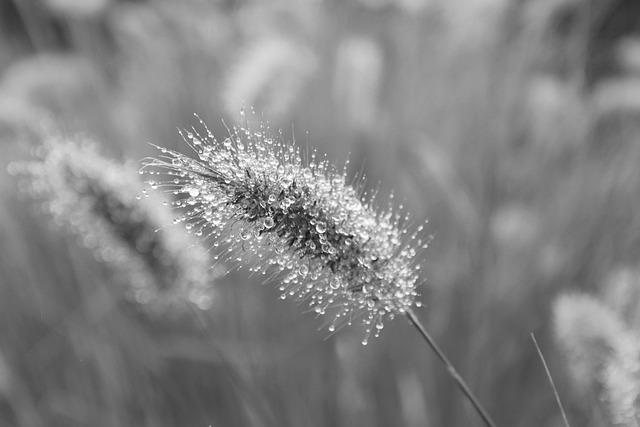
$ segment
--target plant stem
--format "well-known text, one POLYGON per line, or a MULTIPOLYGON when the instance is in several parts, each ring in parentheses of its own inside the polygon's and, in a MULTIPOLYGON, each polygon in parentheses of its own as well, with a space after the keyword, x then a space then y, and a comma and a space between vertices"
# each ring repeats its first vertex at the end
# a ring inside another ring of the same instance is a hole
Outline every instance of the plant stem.
POLYGON ((533 332, 530 335, 536 349, 541 360, 552 389, 566 427, 570 427, 570 425, 563 405, 548 366, 541 349, 533 332))
POLYGON ((496 425, 470 389, 466 383, 446 356, 422 324, 413 311, 410 309, 405 313, 412 324, 413 324, 446 367, 449 374, 454 380, 460 389, 471 403, 487 427, 496 427, 496 425))

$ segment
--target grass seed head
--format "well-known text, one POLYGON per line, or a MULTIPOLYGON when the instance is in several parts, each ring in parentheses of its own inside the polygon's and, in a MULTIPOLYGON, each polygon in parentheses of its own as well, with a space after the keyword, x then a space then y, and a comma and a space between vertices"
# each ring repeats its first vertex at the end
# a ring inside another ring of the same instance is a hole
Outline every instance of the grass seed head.
POLYGON ((636 425, 638 413, 637 404, 640 400, 640 342, 635 335, 620 318, 616 313, 598 299, 588 295, 578 294, 566 294, 558 298, 554 306, 554 315, 556 338, 568 357, 570 371, 577 386, 584 392, 595 390, 608 405, 609 414, 616 425, 636 425))
POLYGON ((105 262, 120 279, 132 286, 127 293, 134 300, 155 311, 161 311, 174 305, 189 302, 205 309, 211 302, 210 281, 213 277, 206 249, 179 229, 166 226, 173 216, 167 203, 160 195, 149 198, 135 167, 118 163, 102 156, 94 144, 85 139, 71 140, 53 134, 46 137, 44 143, 37 148, 35 161, 11 164, 10 170, 23 177, 22 182, 33 196, 43 202, 44 207, 57 223, 67 228, 80 238, 81 243, 90 248, 98 260, 105 262))
POLYGON ((346 172, 340 172, 314 151, 303 158, 300 148, 281 141, 282 137, 275 137, 264 122, 255 131, 246 126, 230 128, 228 137, 219 142, 202 122, 202 130, 191 129, 180 133, 197 155, 197 159, 162 147, 160 157, 144 159, 141 171, 148 174, 150 187, 165 189, 174 195, 174 207, 181 209, 181 215, 174 221, 181 222, 195 235, 209 238, 213 246, 221 248, 217 257, 230 258, 249 265, 252 272, 266 274, 279 273, 282 280, 280 288, 282 299, 290 297, 305 301, 319 315, 332 314, 329 331, 360 317, 365 327, 365 345, 371 333, 377 336, 384 327, 384 320, 405 312, 416 303, 419 265, 415 262, 419 251, 427 245, 419 237, 421 226, 411 235, 403 225, 407 217, 390 209, 381 213, 374 211, 371 200, 359 195, 358 190, 347 183, 346 172))

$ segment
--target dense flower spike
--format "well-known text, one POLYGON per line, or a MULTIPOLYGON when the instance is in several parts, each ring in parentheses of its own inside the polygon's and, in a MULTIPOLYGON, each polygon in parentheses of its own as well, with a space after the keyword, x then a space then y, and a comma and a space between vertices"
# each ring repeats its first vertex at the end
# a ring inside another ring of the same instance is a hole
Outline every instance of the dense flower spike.
POLYGON ((121 279, 131 285, 130 294, 132 299, 154 310, 163 310, 178 303, 190 302, 201 308, 207 308, 211 302, 211 281, 213 277, 206 249, 179 229, 165 226, 172 216, 167 201, 160 197, 148 197, 136 169, 131 166, 119 164, 100 155, 94 144, 85 140, 78 142, 70 141, 51 133, 37 150, 37 159, 31 162, 17 163, 10 166, 10 171, 25 177, 28 191, 44 203, 47 210, 59 224, 67 227, 78 236, 83 244, 90 248, 98 259, 108 264, 121 279))
POLYGON ((559 343, 568 357, 570 370, 574 381, 582 390, 598 390, 603 401, 607 402, 610 415, 615 425, 636 426, 640 411, 638 407, 640 396, 640 342, 635 334, 611 308, 592 296, 579 294, 567 294, 559 297, 556 301, 554 307, 555 332, 559 343))
POLYGON ((217 257, 236 257, 236 261, 248 261, 251 271, 265 274, 282 272, 282 298, 293 297, 306 301, 319 315, 331 311, 335 316, 329 327, 330 332, 361 315, 366 329, 365 344, 372 331, 376 336, 383 328, 384 318, 392 318, 415 305, 419 266, 416 262, 417 251, 427 245, 418 235, 422 232, 422 225, 410 236, 401 224, 407 218, 393 212, 377 213, 373 210, 371 198, 367 200, 346 182, 346 173, 338 171, 314 152, 304 161, 300 148, 275 138, 263 122, 256 132, 246 126, 233 128, 222 142, 217 140, 202 121, 202 135, 195 130, 181 132, 184 139, 197 152, 198 159, 162 148, 160 157, 146 159, 141 171, 150 175, 151 188, 164 188, 175 196, 174 206, 182 210, 182 215, 175 219, 196 235, 210 238, 213 246, 221 248, 217 257))

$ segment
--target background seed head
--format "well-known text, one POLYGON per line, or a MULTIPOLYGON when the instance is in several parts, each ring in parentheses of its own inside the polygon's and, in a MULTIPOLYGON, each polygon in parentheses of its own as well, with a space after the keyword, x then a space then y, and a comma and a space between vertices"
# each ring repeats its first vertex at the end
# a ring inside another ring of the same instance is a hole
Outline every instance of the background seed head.
POLYGON ((135 167, 117 162, 102 156, 93 142, 84 138, 69 139, 52 133, 45 137, 43 143, 35 151, 35 160, 11 165, 10 170, 22 177, 22 183, 30 194, 42 202, 46 212, 51 215, 55 222, 73 232, 84 246, 90 248, 97 259, 109 265, 112 272, 131 287, 126 292, 131 299, 156 311, 181 303, 191 303, 206 309, 211 303, 211 281, 215 275, 209 265, 209 258, 205 248, 178 229, 167 226, 171 213, 166 200, 160 195, 149 197, 135 167))

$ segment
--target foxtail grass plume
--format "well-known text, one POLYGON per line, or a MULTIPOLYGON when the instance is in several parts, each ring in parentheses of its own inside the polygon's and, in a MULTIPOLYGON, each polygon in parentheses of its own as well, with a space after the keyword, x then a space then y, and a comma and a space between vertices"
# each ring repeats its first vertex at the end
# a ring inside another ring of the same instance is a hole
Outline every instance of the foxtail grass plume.
POLYGON ((130 285, 127 294, 135 301, 144 305, 153 311, 161 311, 188 303, 204 309, 211 305, 211 282, 213 276, 207 251, 197 240, 191 238, 180 229, 166 226, 173 216, 163 197, 141 197, 146 189, 135 167, 120 164, 99 154, 95 144, 85 139, 69 140, 55 134, 46 137, 44 143, 36 149, 35 161, 10 164, 10 171, 22 177, 27 190, 37 199, 43 202, 44 207, 57 224, 65 227, 78 236, 82 244, 91 249, 97 259, 107 264, 118 279, 130 285))
POLYGON ((225 89, 223 93, 223 99, 227 112, 233 114, 244 105, 253 105, 268 113, 274 120, 288 115, 295 106, 296 100, 301 98, 300 94, 310 81, 318 67, 318 60, 313 50, 301 43, 280 37, 272 37, 261 39, 245 48, 242 54, 238 55, 239 61, 234 64, 225 80, 225 89))
POLYGON ((606 400, 614 423, 630 427, 638 427, 640 423, 640 342, 632 331, 625 331, 625 335, 617 337, 617 343, 614 354, 607 365, 603 373, 603 380, 606 400))
POLYGON ((594 297, 579 294, 561 296, 556 302, 554 308, 555 325, 557 340, 568 356, 572 375, 575 383, 583 391, 598 391, 601 397, 607 404, 607 408, 613 424, 632 427, 637 427, 640 414, 640 343, 635 334, 629 329, 615 312, 594 297))
POLYGON ((376 128, 376 119, 380 117, 379 102, 385 64, 382 49, 373 39, 358 36, 344 39, 337 48, 334 84, 333 92, 337 105, 343 106, 343 112, 347 124, 357 131, 366 132, 376 128))
POLYGON ((182 222, 195 235, 209 238, 214 248, 219 248, 216 258, 232 258, 240 264, 246 263, 252 272, 282 277, 281 298, 293 297, 306 302, 319 315, 332 314, 329 331, 360 318, 365 327, 364 345, 372 333, 377 336, 384 327, 384 321, 421 304, 416 302, 419 265, 416 261, 418 252, 428 244, 419 237, 422 225, 410 234, 403 225, 407 217, 390 209, 380 214, 373 209, 373 197, 361 195, 355 187, 347 183, 346 171, 340 172, 314 151, 304 158, 300 148, 282 141, 282 136, 276 137, 263 122, 256 131, 244 126, 229 128, 229 137, 219 142, 201 120, 202 130, 181 131, 184 141, 197 153, 197 159, 162 147, 160 157, 144 159, 141 172, 148 173, 151 187, 165 189, 175 196, 174 206, 182 211, 176 222, 182 222))
POLYGON ((557 342, 567 357, 571 374, 576 385, 582 392, 598 388, 601 381, 600 375, 614 351, 616 344, 616 337, 624 333, 624 325, 612 310, 607 307, 594 297, 584 294, 568 294, 560 296, 555 302, 553 309, 555 334, 557 342))

